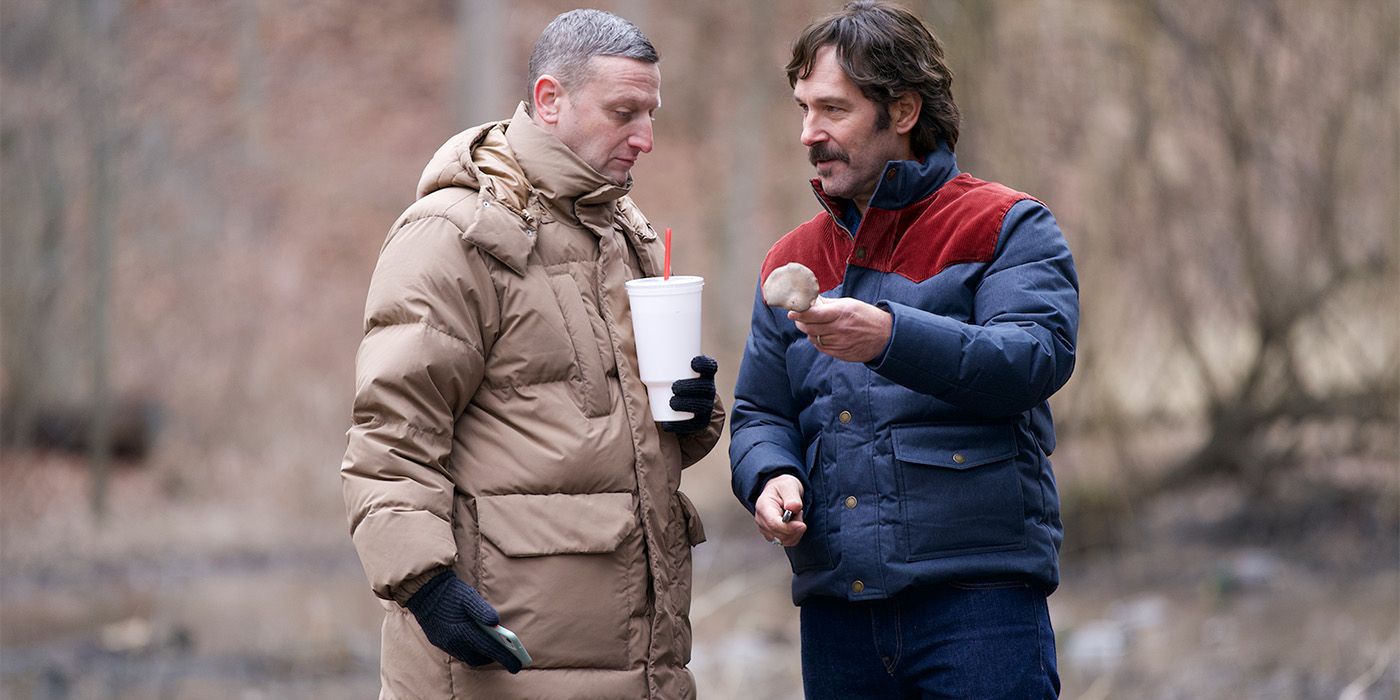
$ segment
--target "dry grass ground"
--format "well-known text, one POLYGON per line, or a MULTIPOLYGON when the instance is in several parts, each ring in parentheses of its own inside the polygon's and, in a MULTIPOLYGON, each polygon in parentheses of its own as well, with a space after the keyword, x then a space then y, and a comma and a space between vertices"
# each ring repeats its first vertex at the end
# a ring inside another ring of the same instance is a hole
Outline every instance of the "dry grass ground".
MULTIPOLYGON (((115 474, 111 516, 98 528, 86 513, 86 478, 81 462, 72 459, 9 454, 0 467, 0 696, 8 698, 288 698, 373 697, 377 691, 379 605, 368 592, 337 509, 323 505, 298 512, 284 495, 279 510, 208 498, 171 497, 151 472, 127 470, 115 474)), ((1051 599, 1065 698, 1393 698, 1400 689, 1400 571, 1392 495, 1381 489, 1368 504, 1298 500, 1298 519, 1259 515, 1232 518, 1240 497, 1223 488, 1164 499, 1138 510, 1117 544, 1074 554, 1064 563, 1064 585, 1051 599)), ((705 698, 763 697, 800 698, 796 613, 788 597, 788 575, 780 555, 754 535, 746 514, 729 499, 721 462, 711 458, 686 478, 707 521, 709 541, 696 550, 693 669, 705 698)))

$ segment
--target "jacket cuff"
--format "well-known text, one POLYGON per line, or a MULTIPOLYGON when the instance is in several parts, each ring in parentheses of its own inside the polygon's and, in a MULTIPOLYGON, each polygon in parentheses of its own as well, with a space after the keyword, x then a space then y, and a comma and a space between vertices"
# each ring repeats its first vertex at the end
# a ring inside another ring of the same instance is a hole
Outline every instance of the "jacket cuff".
POLYGON ((741 481, 735 484, 736 492, 751 515, 755 510, 757 499, 769 480, 781 474, 790 474, 798 479, 802 484, 805 503, 810 493, 810 483, 802 468, 791 463, 789 458, 785 457, 785 452, 770 444, 759 444, 752 449, 744 461, 764 465, 742 476, 736 475, 741 481))
POLYGON ((429 582, 438 576, 451 571, 451 567, 438 567, 408 579, 395 586, 391 590, 393 600, 402 606, 407 607, 408 600, 429 582))
POLYGON ((710 452, 718 442, 722 434, 727 414, 722 398, 716 394, 712 408, 710 420, 706 427, 700 431, 693 433, 676 435, 680 447, 682 460, 681 465, 683 469, 691 466, 698 462, 710 452))
POLYGON ((888 301, 881 300, 874 305, 881 310, 891 314, 891 325, 890 336, 885 347, 877 357, 864 363, 869 368, 874 370, 884 363, 889 354, 891 348, 895 342, 895 335, 897 331, 897 319, 888 301))
POLYGON ((776 466, 761 471, 756 491, 752 495, 751 502, 756 503, 756 499, 761 493, 766 484, 774 478, 781 475, 790 475, 798 479, 802 486, 804 506, 810 502, 810 484, 805 474, 795 467, 785 466, 776 466))
POLYGON ((945 367, 958 367, 962 351, 963 334, 959 323, 943 316, 918 310, 895 302, 881 301, 876 305, 892 314, 892 320, 890 340, 881 356, 864 364, 883 377, 908 388, 926 387, 931 374, 949 384, 955 384, 956 372, 953 377, 939 376, 939 369, 945 367))
POLYGON ((376 510, 362 520, 353 528, 351 537, 374 592, 379 598, 403 603, 432 575, 452 566, 458 554, 450 523, 444 518, 426 510, 398 510, 385 506, 376 510))

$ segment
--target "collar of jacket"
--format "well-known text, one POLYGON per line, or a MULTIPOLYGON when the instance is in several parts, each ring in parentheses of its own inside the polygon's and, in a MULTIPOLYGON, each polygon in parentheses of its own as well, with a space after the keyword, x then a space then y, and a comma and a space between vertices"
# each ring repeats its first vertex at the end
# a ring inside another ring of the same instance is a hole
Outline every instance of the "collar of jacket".
POLYGON ((533 124, 521 102, 511 120, 488 122, 454 136, 436 152, 420 179, 417 192, 419 199, 443 188, 459 187, 478 191, 477 208, 470 218, 464 217, 462 237, 523 276, 540 224, 552 216, 562 216, 601 236, 617 219, 631 235, 643 241, 655 240, 655 235, 626 197, 632 180, 620 187, 607 181, 552 135, 533 124))
POLYGON ((632 182, 630 175, 625 185, 617 185, 607 180, 557 138, 534 123, 521 101, 506 130, 506 138, 531 185, 547 203, 564 215, 597 232, 611 226, 615 212, 612 203, 629 193, 632 182))
MULTIPOLYGON (((868 203, 868 207, 886 210, 899 210, 921 201, 959 173, 954 154, 941 140, 937 147, 921 160, 888 161, 878 184, 868 203)), ((823 206, 842 229, 850 235, 855 236, 861 220, 860 212, 852 200, 826 195, 817 177, 810 181, 814 191, 823 206)))

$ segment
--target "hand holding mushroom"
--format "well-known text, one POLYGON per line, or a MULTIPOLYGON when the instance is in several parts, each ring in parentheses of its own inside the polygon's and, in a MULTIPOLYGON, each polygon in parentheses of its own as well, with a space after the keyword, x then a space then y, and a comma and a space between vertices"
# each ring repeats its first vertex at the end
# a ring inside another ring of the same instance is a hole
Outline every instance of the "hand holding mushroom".
POLYGON ((789 263, 774 270, 763 284, 762 291, 765 302, 769 307, 790 309, 787 315, 820 351, 836 359, 855 362, 869 362, 883 356, 892 334, 893 318, 889 312, 868 303, 847 297, 831 299, 818 296, 818 283, 812 271, 799 263, 789 263))

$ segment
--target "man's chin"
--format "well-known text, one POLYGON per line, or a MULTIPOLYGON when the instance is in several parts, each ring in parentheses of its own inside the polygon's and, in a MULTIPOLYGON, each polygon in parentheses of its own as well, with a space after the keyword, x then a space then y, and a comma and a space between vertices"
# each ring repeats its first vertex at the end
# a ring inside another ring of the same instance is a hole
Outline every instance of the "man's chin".
POLYGON ((829 174, 825 176, 818 172, 817 177, 821 185, 823 191, 826 195, 839 198, 849 198, 851 195, 847 186, 841 181, 833 177, 829 174))

